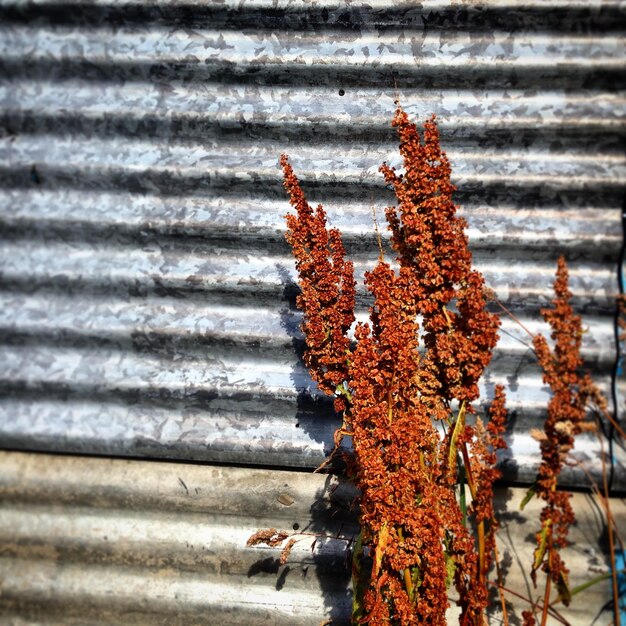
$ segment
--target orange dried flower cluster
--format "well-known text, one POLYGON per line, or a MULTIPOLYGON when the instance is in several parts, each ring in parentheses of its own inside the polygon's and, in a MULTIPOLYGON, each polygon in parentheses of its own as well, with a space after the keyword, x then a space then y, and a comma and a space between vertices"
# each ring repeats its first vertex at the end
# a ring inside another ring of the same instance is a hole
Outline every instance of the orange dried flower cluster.
POLYGON ((543 431, 538 437, 542 456, 536 485, 537 495, 546 502, 541 514, 541 530, 536 534, 537 544, 531 576, 535 582, 537 570, 541 567, 556 587, 560 598, 565 605, 569 605, 568 571, 560 556, 559 550, 566 546, 569 526, 575 522, 574 512, 570 503, 571 494, 557 489, 558 477, 574 445, 574 438, 583 431, 595 430, 595 425, 586 421, 588 403, 592 399, 603 404, 602 396, 587 373, 582 374, 580 370, 583 364, 580 350, 583 331, 580 317, 575 315, 570 303, 572 294, 568 286, 568 268, 563 257, 558 260, 557 274, 554 285, 555 297, 550 308, 542 309, 542 315, 551 328, 555 348, 551 350, 545 337, 538 335, 533 338, 533 345, 539 364, 543 371, 543 380, 552 390, 543 431))
MULTIPOLYGON (((347 333, 354 321, 355 283, 353 276, 353 264, 345 259, 345 250, 338 230, 326 228, 326 216, 321 204, 314 211, 308 203, 287 158, 284 154, 280 161, 284 171, 284 185, 297 214, 286 216, 288 228, 286 237, 293 251, 299 276, 300 294, 297 299, 297 306, 306 313, 302 327, 308 347, 304 357, 313 379, 325 393, 332 395, 348 376, 348 358, 350 343, 347 333)), ((343 410, 345 404, 340 396, 335 406, 337 410, 343 410)))
POLYGON ((374 269, 366 274, 365 283, 374 298, 369 324, 356 324, 355 346, 351 346, 346 333, 353 321, 354 289, 351 264, 344 260, 340 234, 327 228, 323 208, 311 209, 285 156, 281 157, 286 187, 296 214, 287 216, 288 240, 294 251, 302 293, 297 302, 304 312, 303 330, 307 340, 306 363, 323 392, 337 396, 336 409, 344 412, 341 433, 352 436, 354 452, 353 469, 360 492, 361 539, 372 565, 366 576, 356 571, 354 620, 362 624, 445 624, 449 585, 452 581, 458 592, 462 624, 482 624, 488 595, 485 581, 495 529, 492 501, 497 449, 504 446, 505 411, 503 390, 498 387, 488 427, 466 425, 465 416, 474 412, 471 403, 479 397, 478 380, 489 362, 497 341, 498 317, 486 310, 486 291, 482 275, 472 268, 464 220, 458 217, 452 198, 449 161, 440 148, 438 130, 434 118, 425 123, 423 138, 399 106, 393 121, 399 136, 404 172, 400 174, 385 164, 380 169, 395 191, 399 206, 386 209, 397 268, 380 258, 374 269), (459 452, 473 499, 472 511, 478 531, 478 551, 457 499, 459 452))

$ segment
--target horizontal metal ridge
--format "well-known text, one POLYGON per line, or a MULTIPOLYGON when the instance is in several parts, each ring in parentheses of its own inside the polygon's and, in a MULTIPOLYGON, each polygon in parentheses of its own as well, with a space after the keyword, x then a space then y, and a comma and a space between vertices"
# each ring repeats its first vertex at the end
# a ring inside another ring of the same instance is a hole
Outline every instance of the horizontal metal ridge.
MULTIPOLYGON (((330 476, 296 472, 0 452, 0 611, 8 624, 115 624, 131 621, 138 624, 214 624, 216 619, 225 624, 315 624, 331 617, 336 624, 348 624, 351 607, 350 570, 350 541, 357 531, 351 505, 356 492, 346 483, 330 476), (260 529, 271 527, 300 535, 285 565, 278 562, 280 549, 245 545, 249 536, 260 529)), ((530 567, 541 503, 533 499, 521 513, 518 508, 525 489, 498 489, 495 504, 500 521, 499 543, 505 587, 523 595, 536 595, 524 580, 530 567)), ((573 544, 562 552, 570 571, 572 587, 609 571, 602 540, 604 529, 600 512, 590 496, 575 494, 572 501, 578 521, 569 534, 573 544)), ((610 599, 610 583, 605 581, 588 589, 583 599, 576 597, 562 615, 572 623, 590 623, 610 599)), ((626 507, 623 500, 610 500, 616 527, 626 524, 626 507)), ((507 592, 510 609, 518 614, 528 605, 507 592)), ((489 624, 501 623, 495 607, 489 624)), ((452 621, 456 609, 451 608, 447 618, 452 621)))
MULTIPOLYGON (((44 188, 36 191, 29 189, 0 190, 0 202, 11 208, 0 216, 0 232, 15 239, 46 233, 49 240, 54 234, 66 240, 71 236, 87 241, 104 237, 108 240, 146 242, 153 238, 169 236, 172 244, 177 243, 175 237, 189 237, 189 242, 216 241, 223 247, 228 245, 227 235, 236 233, 241 245, 257 250, 274 248, 284 254, 287 249, 283 242, 286 225, 283 218, 289 209, 286 202, 262 197, 231 198, 226 195, 212 197, 190 196, 162 198, 155 194, 146 195, 44 188)), ((577 258, 597 259, 600 254, 617 254, 622 241, 620 216, 613 207, 595 206, 546 207, 516 206, 509 203, 497 206, 465 204, 458 212, 468 223, 467 233, 473 250, 500 247, 510 250, 515 247, 521 256, 529 254, 531 250, 575 250, 577 258), (567 221, 567 231, 563 227, 563 221, 567 221)), ((356 200, 331 201, 325 207, 331 224, 341 229, 344 241, 351 254, 377 249, 371 214, 356 200)), ((390 235, 383 230, 380 237, 387 242, 390 235)))
MULTIPOLYGON (((14 346, 43 346, 48 342, 55 346, 78 350, 105 347, 116 350, 135 350, 145 353, 148 349, 165 356, 174 349, 189 362, 205 362, 211 353, 235 354, 238 350, 243 358, 270 354, 272 359, 283 358, 288 361, 299 355, 304 348, 304 338, 299 328, 303 314, 285 307, 285 303, 275 302, 273 306, 253 308, 168 297, 148 297, 114 301, 107 297, 87 297, 82 300, 80 310, 76 309, 76 299, 60 290, 43 294, 0 294, 0 335, 5 342, 14 346), (44 318, 38 314, 44 309, 48 312, 44 318)), ((500 340, 493 354, 499 368, 504 366, 503 360, 510 361, 513 368, 518 369, 529 351, 531 339, 527 333, 550 335, 549 327, 537 317, 523 316, 513 320, 501 312, 500 340)), ((603 316, 584 316, 585 334, 581 352, 588 366, 607 370, 613 367, 614 355, 611 345, 614 338, 613 324, 603 316)), ((367 321, 366 311, 359 311, 358 321, 367 321)))
MULTIPOLYGON (((458 9, 463 8, 468 12, 472 10, 489 14, 489 9, 520 9, 531 14, 533 10, 549 15, 556 9, 568 9, 570 14, 577 15, 578 10, 583 9, 588 19, 602 16, 602 11, 623 13, 623 2, 618 0, 424 0, 416 5, 413 0, 398 0, 391 8, 385 0, 351 1, 354 14, 371 10, 377 12, 373 15, 385 15, 381 11, 386 10, 388 15, 418 14, 446 9, 449 13, 458 13, 461 20, 466 16, 458 9)), ((112 8, 119 7, 124 9, 145 8, 171 9, 192 7, 199 10, 203 8, 209 13, 220 13, 225 10, 230 11, 234 19, 238 13, 253 12, 266 12, 273 16, 272 10, 283 11, 284 15, 304 13, 313 17, 325 10, 332 11, 337 15, 346 15, 346 8, 344 3, 338 0, 320 0, 313 5, 307 0, 224 0, 209 5, 204 0, 92 0, 85 8, 112 8)), ((75 6, 84 6, 84 0, 37 0, 36 8, 41 10, 75 6)), ((29 9, 33 8, 31 0, 2 0, 2 6, 29 9)), ((343 27, 349 27, 350 23, 344 20, 343 27)), ((188 12, 184 12, 185 17, 190 17, 188 12)))
MULTIPOLYGON (((68 507, 53 511, 50 506, 16 505, 10 510, 4 509, 0 515, 0 533, 5 544, 2 552, 18 559, 36 556, 44 559, 53 551, 62 552, 69 563, 80 563, 95 557, 104 566, 122 566, 131 568, 146 565, 146 554, 151 554, 148 565, 163 565, 200 577, 212 578, 220 575, 246 577, 259 561, 259 549, 242 550, 248 540, 258 529, 258 509, 254 517, 245 520, 202 513, 182 515, 169 511, 134 512, 68 507), (39 555, 29 544, 34 535, 42 545, 39 555)), ((302 568, 314 566, 318 573, 332 578, 345 559, 345 540, 332 538, 314 544, 315 538, 311 537, 299 543, 292 551, 290 563, 302 568)), ((294 590, 311 588, 312 577, 294 581, 294 590)), ((292 527, 309 521, 307 512, 305 518, 292 516, 292 527)), ((263 516, 261 523, 267 526, 278 523, 263 516)), ((354 533, 354 523, 348 528, 354 533)))
MULTIPOLYGON (((0 164, 6 168, 8 159, 17 168, 35 163, 42 167, 55 164, 69 170, 78 166, 93 170, 125 166, 132 170, 177 171, 184 175, 205 175, 207 179, 222 176, 229 170, 234 170, 242 180, 256 176, 261 180, 281 177, 277 165, 277 145, 260 145, 252 140, 223 141, 219 149, 202 142, 169 143, 161 145, 126 137, 106 138, 58 137, 42 135, 24 135, 3 140, 0 164)), ((494 150, 489 152, 466 150, 446 150, 455 171, 453 180, 473 180, 484 174, 486 185, 492 180, 511 178, 511 182, 540 181, 543 174, 546 181, 564 179, 576 188, 585 183, 613 185, 626 170, 626 159, 622 154, 600 153, 573 154, 546 150, 494 150)), ((396 167, 402 163, 393 142, 376 147, 355 142, 343 149, 341 155, 333 156, 324 153, 325 146, 291 141, 288 146, 294 164, 303 179, 334 179, 373 185, 378 180, 378 187, 385 187, 384 180, 378 171, 381 163, 386 162, 396 167), (311 163, 320 163, 312 172, 311 163), (335 165, 341 156, 342 167, 335 165)))
MULTIPOLYGON (((79 292, 81 285, 114 291, 119 288, 125 291, 125 298, 149 293, 182 297, 196 293, 219 293, 245 296, 252 298, 271 295, 282 300, 293 295, 295 278, 292 260, 288 256, 267 253, 253 248, 236 250, 222 249, 209 242, 164 246, 159 241, 120 245, 101 242, 48 240, 44 246, 40 238, 0 242, 0 250, 3 266, 3 278, 7 285, 30 284, 34 286, 70 286, 75 283, 79 292)), ((555 260, 535 260, 527 255, 509 256, 505 249, 500 256, 476 254, 476 266, 484 272, 486 282, 506 304, 524 302, 529 311, 537 315, 537 304, 547 304, 553 296, 552 288, 555 260)), ((598 311, 611 315, 615 308, 613 274, 606 266, 582 261, 576 266, 574 257, 571 282, 575 306, 580 313, 598 311)), ((375 259, 355 259, 355 275, 359 282, 360 299, 367 297, 362 279, 365 272, 373 268, 375 259)))
MULTIPOLYGON (((126 397, 131 405, 133 396, 169 400, 202 399, 205 395, 208 402, 214 394, 244 398, 275 397, 282 400, 295 401, 304 389, 310 389, 309 378, 303 365, 292 364, 290 359, 263 358, 262 354, 233 352, 229 354, 215 350, 185 358, 184 351, 177 355, 174 351, 142 350, 125 351, 110 345, 102 349, 98 346, 73 347, 36 345, 14 346, 1 347, 0 353, 6 364, 7 374, 14 374, 2 387, 5 391, 14 387, 17 391, 56 390, 71 398, 73 390, 79 397, 81 390, 91 389, 120 394, 120 401, 126 397)), ((541 375, 535 363, 523 357, 504 360, 486 373, 488 380, 506 381, 507 375, 517 375, 516 388, 510 393, 509 402, 515 409, 524 407, 517 398, 526 397, 529 409, 533 405, 532 398, 538 407, 549 398, 549 392, 541 383, 541 375)), ((484 382, 483 390, 491 389, 489 382, 484 382)), ((244 443, 247 437, 242 432, 241 437, 244 443)))
MULTIPOLYGON (((393 108, 393 93, 384 87, 374 88, 357 87, 341 97, 337 88, 326 85, 312 87, 260 85, 255 88, 256 103, 252 108, 246 98, 246 90, 238 85, 181 83, 173 90, 157 82, 110 83, 69 79, 62 83, 44 79, 36 82, 17 77, 0 85, 0 93, 5 103, 3 115, 33 117, 33 127, 38 117, 57 116, 56 124, 71 124, 75 118, 121 120, 130 124, 154 114, 164 116, 159 121, 163 126, 178 119, 189 124, 220 124, 227 128, 253 126, 279 127, 287 131, 292 124, 297 124, 301 132, 317 124, 316 132, 323 133, 326 124, 334 130, 346 127, 355 137, 364 134, 375 139, 382 130, 393 140, 394 134, 389 122, 389 113, 393 108), (72 92, 72 116, 67 115, 67 93, 72 92)), ((499 89, 481 90, 445 88, 437 92, 407 86, 396 90, 408 113, 417 119, 429 118, 435 107, 439 111, 438 124, 446 140, 454 140, 459 133, 467 140, 477 131, 526 129, 544 132, 555 125, 562 133, 578 128, 609 129, 620 134, 624 132, 620 111, 625 107, 624 96, 620 91, 582 90, 545 90, 530 93, 519 89, 499 89)))
POLYGON ((0 32, 4 50, 1 66, 7 76, 29 75, 49 79, 51 75, 58 79, 101 76, 124 80, 146 79, 216 81, 227 83, 332 84, 341 81, 345 86, 383 84, 393 87, 392 76, 403 80, 421 80, 426 87, 470 86, 475 80, 490 86, 530 87, 603 86, 612 90, 622 86, 625 62, 621 53, 625 41, 620 34, 559 34, 555 32, 523 32, 516 34, 490 29, 483 33, 452 29, 442 32, 408 26, 394 30, 362 31, 356 35, 349 27, 330 34, 285 29, 280 33, 280 22, 267 30, 212 30, 200 27, 193 29, 154 24, 149 28, 141 23, 135 26, 123 25, 77 29, 72 27, 16 24, 0 32))
POLYGON ((368 67, 380 64, 418 71, 422 67, 491 69, 514 68, 552 69, 556 63, 563 69, 593 68, 599 70, 617 70, 626 66, 622 51, 625 39, 617 35, 561 35, 538 32, 515 34, 495 31, 489 33, 454 31, 443 33, 416 30, 413 39, 410 28, 394 31, 359 33, 357 46, 354 35, 348 30, 344 36, 285 30, 279 37, 274 29, 266 33, 262 30, 240 31, 199 29, 174 31, 154 25, 149 29, 142 27, 107 26, 81 31, 60 27, 48 28, 44 25, 20 26, 0 30, 4 43, 3 57, 9 61, 27 54, 31 60, 70 59, 76 57, 93 62, 119 63, 130 62, 139 63, 152 62, 156 56, 163 62, 174 63, 181 61, 221 65, 298 65, 317 64, 368 67))
POLYGON ((0 559, 0 572, 4 579, 2 603, 10 609, 17 608, 21 617, 62 616, 65 624, 89 623, 95 619, 100 624, 118 624, 129 620, 136 624, 214 624, 215 620, 228 625, 273 623, 278 625, 317 624, 332 611, 341 611, 344 619, 338 623, 350 623, 344 618, 349 612, 347 593, 327 591, 325 599, 319 590, 275 589, 276 583, 259 584, 244 577, 238 580, 227 579, 221 582, 210 581, 205 574, 199 575, 177 572, 124 569, 99 565, 87 567, 81 564, 56 565, 34 560, 0 559), (325 603, 332 603, 332 608, 326 608, 325 603))
MULTIPOLYGON (((358 0, 351 3, 356 12, 361 11, 386 9, 392 14, 410 10, 417 13, 439 9, 451 9, 458 13, 460 7, 478 10, 518 8, 529 11, 533 9, 549 14, 555 9, 568 7, 575 15, 576 9, 585 9, 591 19, 601 9, 623 11, 623 0, 451 0, 424 0, 417 5, 413 0, 398 0, 391 9, 386 0, 358 0)), ((226 9, 234 13, 247 11, 268 11, 274 9, 314 15, 323 9, 332 10, 345 9, 344 3, 338 0, 319 0, 314 6, 307 0, 228 0, 222 0, 209 6, 204 0, 92 0, 85 8, 96 7, 118 7, 129 9, 133 7, 184 8, 191 6, 199 9, 204 6, 209 12, 219 12, 226 9)), ((38 0, 36 7, 40 9, 76 6, 84 7, 84 0, 38 0)), ((2 6, 28 9, 33 7, 31 0, 2 0, 2 6)))
POLYGON ((154 511, 222 516, 226 521, 230 515, 256 522, 258 517, 274 524, 291 526, 296 522, 303 528, 303 517, 310 514, 314 502, 316 515, 324 519, 324 525, 335 531, 352 516, 345 516, 355 495, 354 487, 334 476, 277 470, 169 463, 82 457, 0 452, 3 471, 0 480, 3 502, 45 505, 55 503, 70 506, 154 511))

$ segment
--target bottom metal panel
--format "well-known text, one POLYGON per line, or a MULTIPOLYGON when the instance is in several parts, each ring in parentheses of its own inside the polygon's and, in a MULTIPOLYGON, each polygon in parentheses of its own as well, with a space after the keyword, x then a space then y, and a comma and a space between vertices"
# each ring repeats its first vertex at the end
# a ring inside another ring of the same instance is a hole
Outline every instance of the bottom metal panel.
MULTIPOLYGON (((14 625, 209 624, 232 625, 349 623, 351 600, 348 542, 357 532, 351 505, 355 490, 335 477, 298 472, 8 452, 0 452, 0 623, 14 625), (264 546, 246 547, 246 541, 256 530, 269 527, 302 533, 285 566, 279 563, 279 550, 264 546)), ((521 513, 518 509, 526 490, 501 487, 496 498, 502 524, 498 539, 509 607, 519 616, 528 603, 516 595, 538 598, 542 590, 534 590, 528 576, 541 504, 534 500, 521 513)), ((603 516, 591 495, 574 494, 577 523, 571 532, 572 545, 564 552, 573 587, 608 571, 603 516)), ((575 597, 571 607, 558 609, 570 624, 609 623, 610 581, 603 581, 575 597)), ((618 528, 626 528, 626 502, 622 499, 611 500, 618 528)), ((490 617, 493 624, 502 622, 497 611, 490 617)), ((451 608, 448 623, 456 622, 451 608)))

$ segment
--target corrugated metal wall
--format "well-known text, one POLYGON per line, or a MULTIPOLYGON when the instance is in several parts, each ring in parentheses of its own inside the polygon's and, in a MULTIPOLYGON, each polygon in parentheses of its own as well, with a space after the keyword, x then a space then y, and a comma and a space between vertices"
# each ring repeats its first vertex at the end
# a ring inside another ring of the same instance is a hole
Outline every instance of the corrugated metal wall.
MULTIPOLYGON (((614 301, 622 239, 621 212, 626 171, 624 117, 626 109, 625 4, 617 0, 492 0, 481 2, 330 2, 254 1, 0 0, 0 447, 15 449, 312 469, 329 453, 336 424, 328 401, 317 393, 299 359, 302 349, 292 258, 283 239, 286 204, 277 159, 286 150, 312 201, 324 203, 333 224, 342 228, 359 276, 376 261, 371 211, 394 201, 377 170, 383 160, 397 162, 397 143, 390 125, 396 96, 416 120, 437 114, 476 262, 501 301, 531 329, 544 329, 537 311, 549 301, 557 256, 564 253, 570 263, 575 305, 586 323, 585 356, 598 382, 610 393, 615 360, 614 301)), ((529 481, 536 467, 539 449, 528 433, 540 421, 548 398, 522 329, 504 318, 501 342, 484 383, 486 399, 497 381, 506 383, 513 415, 504 467, 509 481, 529 481)), ((598 449, 592 438, 578 444, 591 472, 599 473, 598 449)), ((614 487, 626 489, 621 448, 615 447, 614 487)), ((580 485, 583 472, 572 469, 565 481, 580 485)), ((369 299, 362 289, 358 305, 365 316, 369 299)))
POLYGON ((352 493, 331 477, 298 472, 260 470, 41 455, 0 452, 0 624, 102 625, 106 624, 240 626, 264 624, 318 626, 324 616, 344 621, 351 607, 345 538, 354 536, 355 525, 348 511, 352 493), (314 538, 306 535, 294 549, 286 567, 278 563, 279 552, 266 547, 246 548, 246 540, 259 528, 275 527, 325 533, 313 546, 314 538))
MULTIPOLYGON (((230 3, 124 2, 3 2, 1 15, 3 136, 1 160, 2 200, 2 442, 16 448, 310 467, 318 465, 328 451, 335 422, 298 361, 300 347, 292 260, 283 238, 286 204, 276 158, 287 150, 313 201, 325 202, 333 223, 343 228, 360 274, 375 260, 370 207, 382 208, 392 199, 376 169, 383 160, 397 161, 397 143, 389 124, 396 95, 415 119, 438 114, 477 262, 499 298, 532 328, 537 328, 539 306, 549 300, 556 257, 565 252, 571 264, 575 303, 588 325, 586 359, 607 387, 614 361, 613 322, 617 259, 621 242, 620 210, 626 162, 623 154, 625 69, 622 2, 518 2, 394 4, 235 2, 230 3)), ((501 344, 486 383, 507 382, 515 417, 510 477, 526 480, 536 446, 525 433, 539 418, 547 397, 520 328, 505 318, 501 344)))
MULTIPOLYGON (((267 624, 286 626, 319 626, 331 618, 333 626, 348 624, 351 607, 349 539, 355 536, 355 524, 350 512, 353 490, 333 477, 300 472, 194 465, 0 452, 0 624, 14 626, 41 624, 59 626, 137 624, 141 626, 167 625, 240 626, 267 624), (268 526, 302 533, 286 565, 279 564, 279 550, 262 546, 246 548, 249 535, 268 526)), ((502 525, 499 534, 501 561, 510 611, 518 616, 529 606, 514 594, 534 595, 528 577, 541 502, 534 500, 522 515, 518 507, 526 489, 500 489, 496 501, 502 525)), ((578 492, 573 500, 578 522, 569 535, 575 546, 564 553, 570 570, 572 588, 608 571, 602 545, 604 529, 601 513, 591 497, 578 492)), ((572 626, 610 623, 610 588, 607 581, 587 589, 567 608, 555 607, 572 626)), ((626 527, 626 500, 612 503, 617 526, 626 527)), ((494 596, 494 616, 490 623, 499 625, 498 602, 494 596)), ((449 624, 455 624, 455 611, 449 610, 449 624)))

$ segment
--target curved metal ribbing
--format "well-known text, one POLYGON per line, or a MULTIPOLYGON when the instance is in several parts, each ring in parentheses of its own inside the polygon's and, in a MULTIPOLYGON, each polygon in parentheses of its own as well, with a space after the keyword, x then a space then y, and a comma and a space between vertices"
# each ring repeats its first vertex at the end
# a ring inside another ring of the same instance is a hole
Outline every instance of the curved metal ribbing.
MULTIPOLYGON (((622 239, 620 213, 624 174, 624 10, 621 2, 522 1, 393 3, 206 2, 99 0, 95 2, 0 2, 0 184, 0 387, 0 442, 8 448, 314 468, 329 451, 336 423, 327 400, 319 396, 299 360, 302 348, 292 260, 283 238, 286 206, 277 159, 286 150, 312 202, 323 202, 333 223, 341 228, 360 277, 377 257, 370 212, 393 201, 377 170, 382 160, 397 161, 396 140, 389 124, 396 96, 415 120, 437 114, 477 264, 498 296, 530 329, 544 329, 537 310, 550 300, 556 257, 564 253, 570 263, 575 306, 586 319, 585 356, 599 383, 609 390, 614 353, 613 320, 617 260, 622 239)), ((486 399, 497 381, 509 387, 511 454, 503 461, 510 480, 530 480, 536 467, 539 449, 528 433, 539 422, 548 397, 522 331, 514 322, 503 318, 502 340, 484 383, 486 399)), ((576 445, 597 473, 597 445, 590 438, 576 445)), ((361 288, 358 305, 365 316, 368 300, 361 288)), ((616 486, 624 488, 623 473, 616 473, 616 486)))
POLYGON ((354 492, 333 478, 305 473, 179 464, 0 452, 0 613, 2 624, 113 625, 117 624, 162 625, 312 625, 332 616, 342 624, 350 613, 349 569, 345 567, 347 542, 355 533, 354 521, 347 511, 354 492), (247 539, 261 527, 305 531, 291 553, 288 565, 279 564, 279 551, 264 546, 246 547, 247 539))
MULTIPOLYGON (((0 616, 3 624, 60 626, 137 624, 141 626, 167 625, 228 626, 272 624, 283 626, 318 626, 331 620, 333 625, 348 625, 351 608, 349 543, 356 531, 350 507, 355 491, 335 477, 309 473, 53 455, 0 452, 0 616), (246 547, 247 539, 260 527, 300 533, 286 564, 279 563, 280 550, 264 546, 246 547)), ((535 545, 532 536, 543 503, 536 499, 520 514, 519 506, 526 489, 498 489, 495 504, 500 516, 499 546, 504 577, 511 620, 529 605, 516 594, 532 595, 527 575, 535 545)), ((572 499, 578 523, 569 534, 574 547, 566 552, 572 588, 608 572, 601 545, 604 527, 592 497, 578 492, 572 499)), ((560 614, 571 624, 589 624, 598 619, 610 621, 610 583, 592 585, 567 608, 559 607, 560 614)), ((612 509, 617 528, 626 525, 626 504, 615 498, 612 509)), ((458 610, 453 605, 448 614, 448 624, 458 623, 458 610)), ((496 600, 490 624, 500 624, 496 600)))

